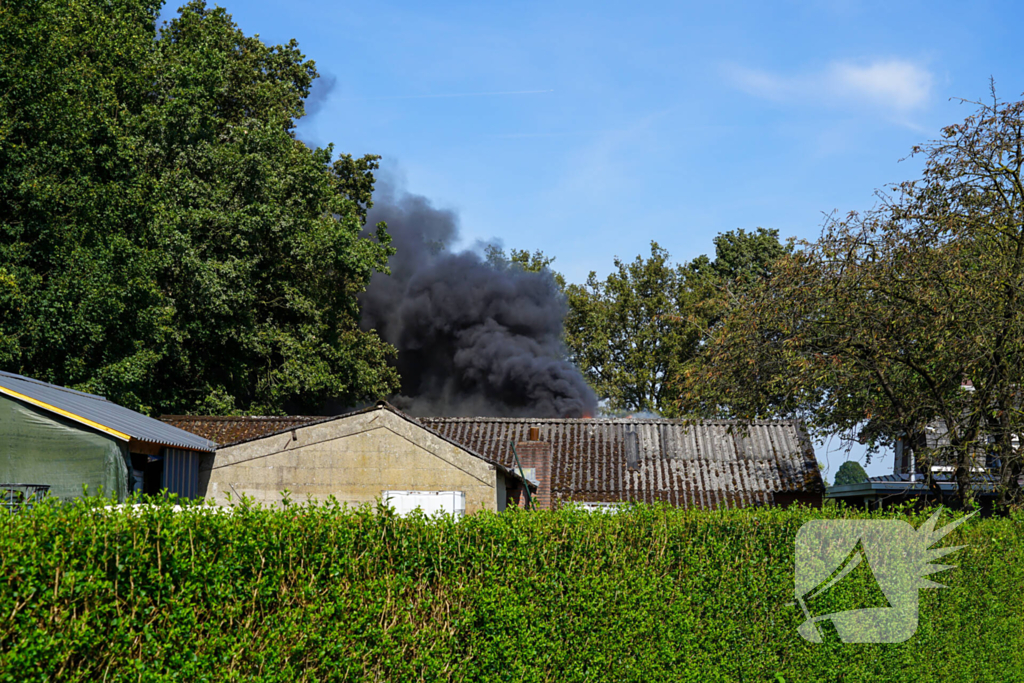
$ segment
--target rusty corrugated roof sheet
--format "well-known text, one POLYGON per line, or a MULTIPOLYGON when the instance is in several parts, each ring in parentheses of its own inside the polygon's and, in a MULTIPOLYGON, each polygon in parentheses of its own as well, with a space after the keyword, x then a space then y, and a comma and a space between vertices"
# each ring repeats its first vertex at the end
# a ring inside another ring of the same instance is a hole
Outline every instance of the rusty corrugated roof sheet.
POLYGON ((310 416, 200 416, 164 415, 159 418, 165 423, 215 442, 221 447, 263 436, 326 419, 322 417, 310 416))
POLYGON ((511 443, 527 441, 530 427, 539 427, 540 440, 552 444, 551 492, 553 501, 611 501, 666 502, 676 506, 697 507, 742 506, 772 503, 774 493, 822 493, 823 485, 812 446, 801 424, 795 421, 754 422, 747 428, 730 421, 705 422, 689 426, 680 421, 661 419, 418 418, 423 424, 490 459, 514 468, 511 443))

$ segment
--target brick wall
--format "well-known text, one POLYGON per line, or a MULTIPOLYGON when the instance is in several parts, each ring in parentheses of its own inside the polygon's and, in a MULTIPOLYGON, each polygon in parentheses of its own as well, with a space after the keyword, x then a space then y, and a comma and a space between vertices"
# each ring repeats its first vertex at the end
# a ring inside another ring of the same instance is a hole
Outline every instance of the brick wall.
POLYGON ((537 509, 551 509, 551 483, 550 479, 551 459, 551 443, 540 441, 528 441, 516 443, 516 450, 521 465, 524 469, 531 468, 535 470, 535 476, 539 485, 533 501, 537 509))

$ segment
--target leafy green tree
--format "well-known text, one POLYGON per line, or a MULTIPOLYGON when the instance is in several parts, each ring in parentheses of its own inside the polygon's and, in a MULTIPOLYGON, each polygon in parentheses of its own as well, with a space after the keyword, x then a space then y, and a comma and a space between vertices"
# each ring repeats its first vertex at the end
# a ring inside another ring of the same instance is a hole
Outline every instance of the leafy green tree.
POLYGON ((866 472, 858 462, 850 460, 842 463, 836 473, 834 486, 840 486, 868 482, 869 478, 866 472))
POLYGON ((569 305, 564 337, 573 359, 601 398, 608 400, 612 409, 661 411, 673 411, 674 403, 667 381, 693 351, 702 329, 686 319, 688 296, 684 267, 669 263, 670 253, 652 241, 650 258, 639 257, 630 263, 615 258, 615 270, 602 282, 592 271, 584 285, 570 285, 565 289, 569 305))
POLYGON ((779 240, 778 230, 759 227, 753 232, 747 232, 742 228, 720 234, 714 239, 715 257, 712 261, 707 255, 699 256, 688 264, 688 269, 691 273, 717 280, 720 285, 735 290, 743 290, 765 280, 771 275, 773 265, 779 258, 792 251, 792 247, 782 244, 779 240))
MULTIPOLYGON (((747 232, 743 229, 722 233, 714 238, 715 259, 703 254, 687 264, 686 273, 688 288, 692 292, 693 314, 703 321, 705 337, 716 328, 723 316, 738 298, 769 279, 778 260, 793 251, 792 243, 784 245, 780 242, 778 230, 758 227, 754 232, 747 232)), ((699 362, 700 355, 693 355, 686 362, 699 362)), ((682 379, 677 374, 672 380, 677 383, 682 379)))
POLYGON ((740 299, 713 334, 699 360, 688 367, 682 402, 692 414, 748 417, 801 416, 817 436, 840 434, 850 443, 862 437, 873 450, 904 438, 937 497, 943 495, 932 475, 934 464, 951 468, 961 503, 972 498, 973 469, 991 467, 999 477, 1002 504, 1020 501, 1021 455, 1013 443, 1024 428, 1019 389, 1024 383, 1024 156, 1024 102, 1006 103, 994 99, 960 124, 945 128, 941 139, 913 150, 927 158, 923 179, 898 185, 877 210, 829 221, 820 239, 774 264, 772 279, 740 299), (928 426, 940 425, 945 434, 941 447, 923 437, 928 426))
POLYGON ((359 331, 357 297, 375 271, 384 271, 391 251, 383 225, 372 239, 360 236, 373 185, 374 157, 332 159, 332 149, 310 149, 295 138, 294 127, 317 70, 293 42, 272 47, 242 33, 224 10, 193 1, 157 32, 160 2, 136 0, 41 1, 0 3, 0 368, 102 394, 124 405, 147 412, 279 412, 288 407, 309 410, 327 399, 350 401, 383 396, 398 386, 395 371, 386 364, 394 350, 371 332, 359 331))
POLYGON ((615 259, 615 271, 600 282, 593 271, 585 284, 564 287, 570 308, 566 323, 566 341, 575 362, 582 369, 600 397, 608 400, 610 410, 628 412, 646 410, 669 416, 678 414, 678 384, 683 365, 694 358, 709 327, 714 326, 736 295, 769 275, 772 263, 788 249, 779 243, 777 231, 758 228, 755 232, 731 231, 715 237, 715 259, 703 255, 684 265, 671 265, 668 252, 652 241, 650 258, 637 257, 632 263, 615 259))
POLYGON ((548 257, 540 250, 531 251, 512 248, 507 256, 503 248, 493 244, 487 244, 485 248, 485 260, 492 265, 499 268, 516 267, 528 272, 539 272, 548 271, 552 276, 561 291, 565 291, 566 283, 563 275, 551 268, 551 264, 555 261, 555 257, 548 257))

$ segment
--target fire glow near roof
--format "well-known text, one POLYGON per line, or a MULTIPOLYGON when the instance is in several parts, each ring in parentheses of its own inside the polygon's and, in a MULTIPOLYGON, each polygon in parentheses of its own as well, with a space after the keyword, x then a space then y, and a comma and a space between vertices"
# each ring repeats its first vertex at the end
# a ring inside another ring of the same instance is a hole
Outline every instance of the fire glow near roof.
POLYGON ((726 421, 703 422, 689 427, 680 421, 661 419, 620 419, 418 418, 421 423, 491 459, 514 467, 511 443, 527 441, 530 427, 539 428, 539 439, 552 445, 551 491, 554 501, 612 502, 621 501, 653 502, 661 501, 677 506, 696 507, 743 506, 772 503, 774 493, 820 493, 824 489, 811 444, 798 421, 754 422, 746 433, 740 424, 726 421))

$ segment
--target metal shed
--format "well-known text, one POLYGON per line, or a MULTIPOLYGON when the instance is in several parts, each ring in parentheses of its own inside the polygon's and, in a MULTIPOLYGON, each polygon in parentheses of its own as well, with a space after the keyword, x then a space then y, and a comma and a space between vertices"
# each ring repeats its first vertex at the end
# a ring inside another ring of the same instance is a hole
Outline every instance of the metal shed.
POLYGON ((121 500, 135 488, 151 494, 163 489, 190 498, 196 494, 198 475, 198 454, 211 452, 216 448, 213 442, 113 403, 102 396, 85 393, 11 373, 0 372, 0 482, 10 484, 33 484, 50 486, 50 494, 65 498, 102 492, 121 500))

